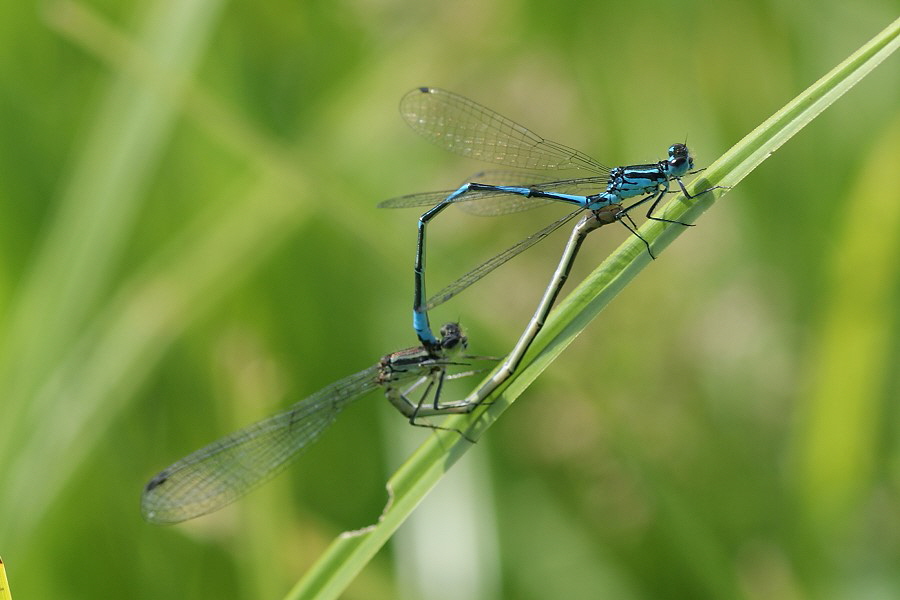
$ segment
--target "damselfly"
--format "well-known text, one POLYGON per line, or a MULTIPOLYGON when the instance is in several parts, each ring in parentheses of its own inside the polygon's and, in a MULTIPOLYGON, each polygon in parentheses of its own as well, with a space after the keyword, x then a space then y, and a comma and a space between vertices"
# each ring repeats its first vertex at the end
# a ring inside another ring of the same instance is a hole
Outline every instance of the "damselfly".
MULTIPOLYGON (((668 159, 655 163, 609 168, 579 151, 546 139, 505 117, 464 97, 441 89, 422 87, 407 93, 401 101, 400 111, 407 123, 423 137, 452 152, 491 163, 528 171, 551 171, 561 174, 568 172, 576 176, 548 181, 539 177, 532 178, 529 183, 513 185, 469 182, 454 190, 407 195, 382 202, 379 206, 388 208, 434 206, 419 217, 414 280, 414 328, 420 341, 426 346, 439 343, 430 328, 425 299, 425 249, 427 224, 449 205, 459 203, 470 211, 485 215, 510 213, 554 201, 577 205, 579 209, 501 254, 505 259, 474 278, 467 275, 462 280, 470 280, 466 286, 541 239, 585 209, 596 210, 638 196, 644 197, 619 210, 617 217, 620 221, 636 207, 651 201, 646 217, 657 221, 690 224, 654 216, 654 211, 675 180, 687 198, 692 198, 680 179, 693 168, 693 160, 685 144, 673 144, 668 150, 668 159)), ((635 228, 625 224, 635 234, 635 228)))
POLYGON ((440 403, 443 381, 472 373, 447 374, 448 367, 463 364, 457 360, 471 358, 462 355, 468 341, 458 324, 450 323, 441 328, 441 339, 436 346, 410 348, 386 355, 374 366, 340 380, 296 403, 285 411, 248 426, 190 454, 154 476, 144 487, 141 504, 144 517, 154 523, 175 523, 213 512, 236 500, 284 469, 299 453, 315 441, 341 410, 375 388, 382 388, 390 402, 414 425, 430 426, 416 422, 419 417, 471 412, 472 408, 462 402, 440 403))

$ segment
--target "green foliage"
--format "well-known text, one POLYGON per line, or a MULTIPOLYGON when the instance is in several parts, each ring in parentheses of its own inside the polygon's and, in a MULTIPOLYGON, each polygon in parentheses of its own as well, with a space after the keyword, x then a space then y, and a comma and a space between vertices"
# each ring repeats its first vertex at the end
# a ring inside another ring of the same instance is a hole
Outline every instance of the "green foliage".
MULTIPOLYGON (((0 301, 4 307, 0 353, 0 548, 15 594, 24 598, 281 598, 341 531, 374 524, 385 502, 382 484, 406 456, 398 436, 428 441, 394 482, 396 526, 429 486, 415 480, 430 460, 443 470, 468 444, 450 436, 410 431, 380 398, 354 408, 287 474, 225 511, 176 528, 155 528, 140 521, 137 496, 147 477, 181 455, 410 343, 411 266, 415 216, 373 209, 383 197, 450 186, 478 166, 441 154, 405 130, 393 107, 412 85, 437 85, 458 91, 612 164, 650 160, 686 135, 703 166, 896 18, 891 4, 793 3, 771 6, 726 1, 702 10, 682 4, 498 3, 389 4, 160 2, 91 6, 62 1, 6 4, 0 11, 7 49, 0 61, 4 132, 0 146, 0 301)), ((702 178, 731 185, 751 172, 725 203, 687 231, 649 227, 650 235, 683 237, 649 266, 632 241, 610 259, 633 272, 648 267, 457 466, 471 478, 438 490, 451 507, 408 522, 391 556, 379 555, 347 589, 346 598, 463 597, 764 598, 894 596, 900 588, 896 424, 899 213, 892 166, 900 163, 900 80, 891 67, 878 70, 754 171, 828 97, 812 98, 761 133, 778 134, 717 161, 702 178), (478 530, 470 539, 451 526, 459 513, 478 530)), ((437 312, 432 321, 462 319, 477 354, 501 354, 510 347, 540 293, 562 241, 549 240, 437 312)), ((433 290, 545 218, 546 214, 489 221, 450 213, 436 225, 429 250, 433 290)), ((609 261, 579 289, 542 338, 548 348, 505 393, 518 395, 607 301, 609 261)), ((607 226, 585 244, 575 282, 624 238, 607 226)), ((842 94, 847 71, 825 93, 842 94)))

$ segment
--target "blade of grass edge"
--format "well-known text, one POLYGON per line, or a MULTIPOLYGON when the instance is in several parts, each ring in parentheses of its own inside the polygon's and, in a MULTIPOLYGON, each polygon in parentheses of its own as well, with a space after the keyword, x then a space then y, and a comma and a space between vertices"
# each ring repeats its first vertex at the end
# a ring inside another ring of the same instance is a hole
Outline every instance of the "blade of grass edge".
MULTIPOLYGON (((34 391, 42 384, 58 358, 102 300, 102 294, 116 268, 118 258, 139 213, 144 182, 153 176, 153 166, 163 153, 178 111, 174 98, 161 98, 152 90, 136 88, 130 78, 114 73, 85 138, 78 146, 71 173, 62 186, 54 213, 37 245, 35 254, 11 300, 0 346, 0 377, 4 382, 4 418, 0 425, 0 465, 17 453, 16 446, 31 428, 25 421, 46 414, 48 407, 34 405, 34 391)), ((223 2, 208 0, 186 8, 174 2, 148 3, 141 18, 139 38, 162 64, 183 64, 187 70, 203 55, 223 2)))
MULTIPOLYGON (((390 500, 377 524, 360 531, 341 534, 291 591, 285 596, 286 600, 336 598, 392 535, 426 494, 472 444, 455 432, 435 431, 388 482, 390 500)), ((469 438, 476 440, 568 345, 621 289, 650 262, 641 241, 631 236, 576 288, 552 315, 518 370, 506 385, 488 399, 490 406, 472 415, 448 418, 446 426, 463 430, 469 438)), ((894 52, 900 44, 900 18, 893 23, 732 147, 708 168, 689 188, 692 193, 714 185, 734 186, 796 133, 894 52)), ((702 196, 691 205, 680 194, 664 208, 667 218, 693 223, 724 191, 717 190, 702 196)), ((641 234, 655 247, 657 254, 684 231, 684 227, 668 227, 656 221, 641 227, 641 234)))

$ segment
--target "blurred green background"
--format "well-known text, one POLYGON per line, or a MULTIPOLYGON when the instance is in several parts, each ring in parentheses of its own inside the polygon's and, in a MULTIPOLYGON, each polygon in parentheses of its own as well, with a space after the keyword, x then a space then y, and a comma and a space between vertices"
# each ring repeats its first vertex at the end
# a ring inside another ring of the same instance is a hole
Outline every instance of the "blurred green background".
MULTIPOLYGON (((1 8, 0 135, 0 384, 0 547, 15 598, 280 598, 339 532, 373 523, 385 502, 384 481, 427 431, 410 429, 377 394, 353 408, 289 472, 232 507, 179 527, 155 527, 141 521, 140 488, 154 472, 210 441, 414 342, 410 321, 415 212, 376 210, 379 199, 454 185, 482 166, 441 152, 411 132, 396 114, 399 97, 415 85, 434 85, 457 91, 609 164, 656 161, 671 143, 687 139, 702 167, 896 18, 897 1, 656 2, 340 1, 229 3, 210 1, 4 3, 1 8)), ((900 449, 897 445, 900 282, 900 63, 893 57, 753 173, 631 284, 450 475, 347 591, 346 598, 895 598, 900 596, 900 449)), ((563 243, 561 236, 541 245, 433 314, 432 323, 461 319, 476 353, 501 355, 511 347, 535 305, 563 243)), ((431 228, 429 286, 433 291, 550 218, 547 211, 486 220, 450 210, 431 228)), ((608 227, 585 244, 574 282, 594 267, 626 234, 608 227)))

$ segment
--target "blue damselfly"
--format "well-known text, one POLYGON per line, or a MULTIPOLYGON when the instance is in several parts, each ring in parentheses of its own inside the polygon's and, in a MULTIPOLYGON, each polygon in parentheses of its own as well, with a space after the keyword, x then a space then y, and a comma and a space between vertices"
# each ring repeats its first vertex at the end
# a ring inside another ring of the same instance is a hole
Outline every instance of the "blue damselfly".
MULTIPOLYGON (((693 168, 693 159, 685 144, 674 144, 668 148, 668 158, 654 163, 609 168, 579 151, 546 139, 513 121, 475 102, 454 93, 435 88, 421 87, 411 91, 401 100, 400 111, 407 123, 419 134, 448 151, 494 164, 532 172, 554 172, 561 176, 549 180, 545 177, 533 176, 513 185, 469 181, 457 189, 408 195, 384 201, 378 206, 388 208, 433 206, 419 217, 414 277, 414 330, 424 346, 438 343, 430 327, 427 312, 430 306, 440 303, 562 226, 582 210, 595 210, 612 205, 621 205, 625 199, 644 196, 619 210, 616 218, 637 236, 637 230, 623 219, 636 207, 651 202, 646 216, 652 220, 690 225, 652 215, 674 179, 687 198, 692 198, 680 179, 693 168), (482 215, 507 214, 555 201, 577 206, 578 210, 553 223, 509 249, 449 286, 451 293, 439 293, 432 301, 426 302, 425 281, 426 228, 428 223, 449 205, 458 204, 465 209, 482 215)), ((644 239, 652 258, 652 250, 644 239)))

